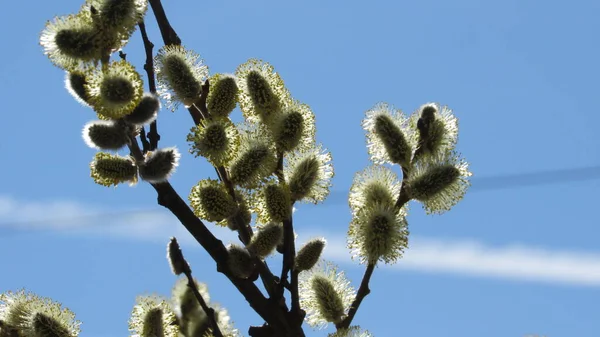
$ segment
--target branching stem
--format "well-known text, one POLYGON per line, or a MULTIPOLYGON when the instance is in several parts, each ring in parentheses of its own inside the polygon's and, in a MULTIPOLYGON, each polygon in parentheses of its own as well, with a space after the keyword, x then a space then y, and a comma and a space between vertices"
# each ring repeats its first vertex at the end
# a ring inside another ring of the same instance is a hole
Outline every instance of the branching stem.
POLYGON ((363 299, 370 293, 369 284, 370 280, 375 268, 376 264, 375 263, 371 263, 367 265, 366 270, 355 298, 351 305, 350 309, 347 316, 338 324, 335 325, 338 330, 343 329, 347 329, 350 325, 363 299))
MULTIPOLYGON (((153 50, 154 44, 149 40, 144 23, 143 21, 138 24, 143 41, 145 51, 146 59, 144 66, 148 79, 148 83, 149 91, 153 94, 157 94, 153 60, 153 50)), ((158 146, 158 143, 160 139, 157 129, 157 122, 155 119, 150 125, 150 130, 147 135, 148 143, 143 143, 146 138, 145 130, 142 126, 141 136, 144 152, 157 150, 158 146)))
POLYGON ((188 280, 188 287, 190 287, 202 309, 203 309, 207 316, 212 330, 212 334, 216 337, 223 337, 222 333, 215 317, 215 310, 211 307, 209 307, 203 298, 198 289, 192 277, 191 271, 188 267, 184 272, 188 280))
MULTIPOLYGON (((370 292, 369 285, 376 263, 369 263, 367 266, 355 298, 352 303, 348 314, 340 323, 336 324, 336 329, 347 329, 351 324, 353 319, 357 312, 362 301, 370 292)), ((410 199, 410 188, 407 183, 408 179, 408 169, 402 168, 403 175, 402 186, 397 200, 396 201, 395 206, 396 212, 400 212, 402 208, 410 199)))
MULTIPOLYGON (((234 277, 228 273, 226 265, 228 253, 221 241, 217 239, 193 213, 189 207, 173 189, 167 181, 166 183, 152 184, 159 195, 158 203, 168 208, 208 252, 217 263, 217 270, 224 273, 244 296, 250 305, 268 324, 268 330, 273 332, 273 336, 286 336, 290 334, 300 337, 304 336, 301 326, 295 327, 290 326, 284 311, 285 305, 280 305, 278 299, 267 300, 251 279, 241 280, 234 277), (197 237, 194 233, 199 231, 203 233, 197 237)), ((160 0, 149 0, 150 4, 159 27, 165 45, 181 45, 181 40, 169 22, 160 0)), ((207 80, 203 86, 200 99, 188 109, 196 126, 200 123, 202 119, 210 115, 206 107, 206 99, 209 89, 209 84, 207 80)), ((264 262, 258 261, 260 275, 265 287, 271 296, 276 285, 274 276, 264 262)), ((224 167, 216 167, 219 176, 225 184, 229 184, 228 189, 235 199, 235 192, 224 167)), ((238 222, 240 229, 240 238, 248 243, 252 235, 252 228, 242 223, 238 222)), ((134 139, 135 146, 140 154, 139 147, 134 139)))

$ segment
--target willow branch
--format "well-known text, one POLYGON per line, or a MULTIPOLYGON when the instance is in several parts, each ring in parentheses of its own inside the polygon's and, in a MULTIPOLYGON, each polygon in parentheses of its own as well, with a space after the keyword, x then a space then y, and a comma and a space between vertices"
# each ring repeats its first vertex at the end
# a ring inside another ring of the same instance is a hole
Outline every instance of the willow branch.
MULTIPOLYGON (((369 284, 372 274, 373 274, 376 263, 368 263, 366 270, 355 298, 351 305, 348 315, 338 324, 335 325, 338 330, 348 328, 357 312, 362 300, 370 293, 369 284)), ((402 208, 410 199, 410 188, 407 183, 409 174, 408 169, 402 168, 403 175, 402 186, 397 200, 396 201, 395 206, 396 212, 399 212, 402 208)))
POLYGON ((370 293, 369 284, 372 275, 376 264, 371 262, 367 267, 359 288, 357 292, 356 296, 350 307, 348 314, 339 324, 335 324, 338 330, 343 329, 347 329, 350 325, 363 299, 370 293))
POLYGON ((191 271, 188 266, 184 272, 188 280, 188 287, 190 287, 202 309, 203 309, 207 316, 212 329, 212 334, 216 337, 223 337, 222 333, 215 317, 215 310, 211 307, 209 307, 203 298, 198 289, 195 283, 191 274, 191 271))
POLYGON ((149 2, 157 22, 165 45, 181 45, 181 40, 177 34, 170 24, 168 20, 162 4, 160 0, 149 0, 149 2))
MULTIPOLYGON (((250 305, 275 331, 277 335, 285 335, 285 331, 289 330, 289 325, 280 306, 276 304, 276 301, 267 301, 269 305, 265 305, 263 299, 266 300, 260 291, 251 280, 239 281, 228 276, 232 282, 245 297, 248 301, 250 305), (257 304, 249 297, 249 293, 255 296, 259 296, 255 292, 261 295, 257 304), (250 289, 240 288, 241 284, 250 289), (269 312, 264 312, 266 306, 269 312)), ((210 233, 202 223, 193 213, 189 207, 177 194, 170 185, 152 184, 159 194, 159 204, 168 208, 179 218, 178 214, 183 215, 181 212, 185 213, 186 217, 193 217, 196 222, 200 222, 205 229, 210 233), (163 200, 168 194, 173 200, 163 200), (161 197, 161 192, 170 192, 171 189, 173 193, 167 193, 161 197), (177 207, 175 209, 171 203, 175 203, 177 207)), ((148 0, 152 9, 161 33, 165 45, 181 45, 181 40, 169 22, 160 0, 148 0)), ((267 291, 275 287, 274 277, 265 262, 259 261, 260 275, 267 291)), ((202 112, 194 103, 188 110, 194 121, 196 126, 201 122, 202 112)), ((203 95, 207 95, 209 83, 206 81, 202 88, 201 99, 197 103, 201 106, 206 107, 206 96, 202 97, 203 95)), ((248 227, 241 232, 247 232, 242 235, 248 239, 252 236, 251 228, 248 225, 242 227, 248 227)), ((222 179, 226 177, 223 173, 227 170, 216 170, 222 179)), ((216 239, 211 232, 210 236, 219 242, 225 252, 227 252, 221 241, 216 239)), ((193 234, 192 229, 180 219, 186 228, 193 234)), ((204 245, 199 241, 205 249, 204 245)))
MULTIPOLYGON (((195 239, 207 252, 217 264, 217 271, 223 273, 245 298, 249 304, 273 329, 277 331, 278 335, 285 336, 290 329, 285 318, 283 313, 279 307, 264 297, 259 288, 251 281, 238 278, 232 275, 229 271, 227 266, 228 252, 222 241, 215 237, 201 220, 197 217, 186 203, 179 195, 168 181, 158 183, 152 183, 151 185, 156 191, 158 195, 157 200, 158 204, 170 210, 178 219, 195 239)), ((143 154, 136 139, 132 135, 129 147, 133 157, 137 161, 143 161, 143 154)))
MULTIPOLYGON (((144 21, 143 21, 138 24, 142 38, 144 46, 146 58, 144 68, 147 74, 149 91, 153 94, 157 94, 153 60, 153 52, 154 44, 149 40, 144 21)), ((150 125, 150 130, 147 135, 148 144, 144 143, 144 152, 146 152, 146 146, 149 151, 157 149, 160 138, 157 129, 157 122, 155 119, 150 125)), ((141 138, 143 143, 146 137, 145 130, 142 126, 141 138)))
POLYGON ((298 282, 299 272, 295 270, 292 270, 291 275, 291 279, 290 290, 292 303, 290 312, 292 313, 294 320, 295 324, 301 325, 304 320, 305 316, 305 312, 301 309, 299 301, 299 295, 298 282))
MULTIPOLYGON (((299 305, 298 273, 292 271, 294 266, 296 254, 293 220, 293 216, 291 213, 289 217, 283 221, 284 238, 283 239, 283 258, 281 274, 278 291, 278 296, 283 297, 285 286, 287 283, 287 276, 292 270, 288 289, 291 295, 291 308, 290 312, 294 326, 301 326, 305 316, 299 305)), ((284 151, 277 151, 277 167, 275 173, 278 178, 280 183, 285 183, 285 177, 283 171, 283 167, 284 151)), ((292 208, 294 203, 293 201, 288 207, 292 208)))

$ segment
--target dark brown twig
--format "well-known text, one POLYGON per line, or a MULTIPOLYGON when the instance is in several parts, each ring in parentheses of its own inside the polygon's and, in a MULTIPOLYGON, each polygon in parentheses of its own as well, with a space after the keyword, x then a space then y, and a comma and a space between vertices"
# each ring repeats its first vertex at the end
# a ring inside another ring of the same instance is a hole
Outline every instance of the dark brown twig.
MULTIPOLYGON (((158 194, 158 204, 170 210, 190 233, 194 238, 213 259, 217 265, 217 271, 223 273, 244 297, 251 307, 276 331, 278 336, 285 336, 290 329, 283 313, 279 307, 264 297, 260 290, 252 281, 238 278, 229 273, 227 265, 228 253, 226 248, 220 240, 214 236, 206 226, 193 212, 186 203, 173 188, 170 183, 167 181, 160 183, 153 183, 151 184, 158 194)), ((133 157, 137 161, 143 160, 143 154, 136 139, 132 135, 129 147, 133 157)))
MULTIPOLYGON (((280 281, 279 291, 281 295, 283 294, 284 284, 287 280, 287 276, 289 271, 293 268, 295 257, 295 242, 294 238, 293 221, 291 216, 290 218, 283 221, 284 238, 283 239, 283 260, 280 281)), ((290 281, 290 285, 293 291, 294 287, 293 282, 290 281)))
POLYGON ((192 276, 188 276, 188 285, 192 290, 194 294, 200 305, 206 314, 209 320, 209 323, 211 327, 212 333, 215 337, 223 337, 222 333, 215 318, 215 311, 213 308, 208 306, 202 297, 197 288, 191 277, 192 276))
MULTIPOLYGON (((296 255, 293 221, 293 217, 291 214, 289 218, 283 221, 284 236, 283 241, 283 258, 281 274, 278 291, 278 296, 283 297, 286 282, 289 286, 286 288, 290 291, 291 297, 291 308, 290 313, 293 326, 300 327, 304 319, 304 313, 301 309, 299 303, 298 274, 292 271, 295 263, 295 253, 296 255), (289 284, 287 281, 287 275, 292 270, 289 284)), ((285 183, 285 177, 283 171, 283 163, 284 155, 283 151, 277 151, 277 167, 275 173, 281 184, 285 183)), ((294 204, 293 201, 289 207, 292 208, 294 204)))
POLYGON ((283 151, 278 150, 277 153, 277 165, 276 167, 275 174, 278 178, 280 183, 284 183, 285 182, 285 178, 283 172, 283 163, 284 155, 283 151))
POLYGON ((140 128, 140 135, 139 133, 141 144, 142 142, 142 151, 144 154, 150 151, 150 144, 146 135, 145 129, 142 125, 140 128))
POLYGON ((248 331, 250 336, 253 337, 273 337, 275 336, 275 332, 273 330, 269 325, 265 324, 266 325, 258 326, 251 326, 248 331))
MULTIPOLYGON (((367 266, 355 298, 352 303, 347 316, 339 323, 335 325, 338 330, 348 328, 357 312, 362 300, 370 293, 369 284, 372 274, 373 274, 376 263, 369 263, 367 266)), ((408 178, 408 169, 402 168, 403 175, 402 186, 397 200, 395 204, 396 212, 399 212, 402 208, 410 199, 409 185, 407 184, 408 178)))
POLYGON ((168 257, 173 273, 178 275, 182 273, 186 276, 188 282, 187 285, 191 290, 203 311, 204 311, 208 319, 209 326, 212 330, 211 333, 217 337, 223 337, 222 333, 215 317, 215 310, 208 305, 201 294, 193 278, 190 266, 184 257, 181 249, 176 239, 172 237, 168 247, 168 257))
POLYGON ((199 291, 195 283, 191 274, 191 270, 188 268, 184 273, 188 280, 188 287, 190 287, 201 307, 207 315, 212 330, 212 334, 216 337, 223 337, 222 333, 215 317, 215 310, 206 303, 199 291))
POLYGON ((149 2, 157 22, 165 45, 181 45, 181 40, 177 34, 170 24, 168 20, 162 4, 160 0, 149 0, 149 2))
MULTIPOLYGON (((138 24, 143 41, 145 51, 146 59, 144 66, 144 68, 147 74, 149 91, 153 94, 157 93, 153 59, 153 50, 154 44, 149 40, 145 26, 143 21, 138 24)), ((157 129, 157 122, 155 119, 150 125, 150 130, 147 135, 148 145, 144 144, 144 139, 146 136, 144 127, 142 128, 141 137, 144 147, 144 153, 148 150, 151 151, 157 149, 160 138, 157 129)))
POLYGON ((343 329, 347 329, 350 325, 362 301, 370 292, 369 285, 370 279, 373 273, 375 267, 375 263, 370 263, 367 267, 359 288, 355 298, 351 305, 350 309, 347 316, 338 324, 335 325, 338 330, 343 329))
POLYGON ((295 270, 292 270, 291 275, 291 283, 288 288, 291 294, 291 299, 292 303, 290 312, 292 316, 293 323, 296 325, 301 326, 306 314, 300 307, 299 298, 298 282, 299 272, 295 270))
MULTIPOLYGON (((252 308, 266 321, 273 332, 273 336, 286 336, 290 335, 300 337, 304 336, 301 326, 291 328, 280 303, 279 299, 266 300, 251 279, 241 280, 232 277, 227 273, 228 277, 246 299, 252 308), (266 305, 263 300, 268 301, 266 305)), ((152 184, 159 194, 159 203, 171 210, 188 230, 211 255, 211 251, 202 243, 207 238, 197 238, 194 234, 195 228, 189 227, 192 222, 199 222, 203 231, 209 232, 211 240, 216 240, 219 244, 218 252, 222 250, 227 254, 226 250, 221 241, 214 237, 197 217, 193 213, 187 204, 177 194, 168 183, 164 184, 152 184)), ((150 4, 159 27, 165 45, 180 45, 181 41, 167 19, 164 9, 160 0, 149 0, 150 4)), ((259 268, 261 278, 268 292, 276 286, 274 282, 275 277, 264 262, 260 261, 259 268)), ((196 126, 201 122, 203 112, 208 117, 208 111, 202 111, 194 104, 188 109, 196 126)), ((197 104, 206 108, 206 97, 201 97, 208 94, 209 81, 205 81, 207 89, 203 88, 201 96, 197 104)), ((242 235, 248 239, 253 235, 250 226, 244 226, 245 228, 239 232, 248 231, 242 235)), ((223 181, 228 181, 226 170, 216 170, 223 181)), ((227 261, 213 257, 217 263, 218 270, 223 271, 219 264, 227 261)))

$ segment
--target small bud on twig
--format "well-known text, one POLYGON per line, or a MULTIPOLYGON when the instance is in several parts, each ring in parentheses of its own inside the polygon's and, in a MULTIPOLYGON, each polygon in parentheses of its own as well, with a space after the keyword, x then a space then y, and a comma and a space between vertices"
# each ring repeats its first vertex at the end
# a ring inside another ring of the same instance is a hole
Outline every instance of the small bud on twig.
POLYGON ((158 111, 160 110, 160 102, 156 95, 149 93, 144 93, 144 94, 141 100, 132 112, 128 115, 124 117, 124 120, 129 123, 139 126, 145 125, 150 123, 156 119, 158 111))
POLYGON ((319 260, 326 243, 325 238, 319 238, 308 241, 299 251, 296 256, 295 265, 294 269, 299 272, 311 269, 319 260))
POLYGON ((139 166, 140 175, 142 179, 152 183, 157 183, 165 181, 172 175, 178 165, 180 154, 175 147, 160 149, 146 154, 144 163, 139 166))
POLYGON ((137 168, 132 158, 109 154, 102 152, 96 154, 94 159, 90 165, 91 171, 91 176, 96 183, 105 186, 117 185, 117 184, 129 181, 132 185, 137 182, 137 168))
POLYGON ((200 181, 197 185, 193 187, 188 198, 190 202, 196 216, 209 221, 220 221, 229 217, 235 213, 237 205, 233 199, 228 193, 223 183, 212 179, 205 179, 200 181))
POLYGON ((253 237, 251 242, 247 247, 250 252, 261 258, 264 258, 272 253, 276 247, 281 241, 283 237, 283 226, 279 224, 275 223, 270 223, 261 228, 253 237))
POLYGON ((80 103, 85 106, 90 106, 90 98, 86 91, 85 86, 87 83, 85 75, 82 71, 74 71, 70 72, 67 72, 65 78, 65 86, 69 93, 80 103))
POLYGON ((207 107, 211 116, 216 116, 227 117, 236 107, 238 99, 238 88, 235 76, 223 74, 216 74, 209 79, 211 84, 211 89, 209 92, 207 99, 207 107))
POLYGON ((292 207, 289 190, 286 186, 275 184, 270 184, 265 186, 263 190, 265 201, 264 199, 267 212, 271 220, 275 222, 282 222, 290 217, 292 212, 292 207))
POLYGON ((240 278, 248 278, 254 271, 255 267, 250 254, 246 249, 234 244, 232 244, 227 247, 229 253, 228 264, 230 271, 236 276, 240 278))
POLYGON ((130 142, 128 134, 128 131, 125 126, 120 123, 116 123, 115 121, 92 121, 84 126, 83 133, 82 133, 84 140, 89 147, 105 150, 117 150, 125 146, 130 142))
POLYGON ((175 275, 179 275, 186 272, 190 270, 190 268, 187 262, 183 256, 182 252, 178 243, 175 237, 172 237, 169 242, 167 249, 167 257, 172 271, 175 275))

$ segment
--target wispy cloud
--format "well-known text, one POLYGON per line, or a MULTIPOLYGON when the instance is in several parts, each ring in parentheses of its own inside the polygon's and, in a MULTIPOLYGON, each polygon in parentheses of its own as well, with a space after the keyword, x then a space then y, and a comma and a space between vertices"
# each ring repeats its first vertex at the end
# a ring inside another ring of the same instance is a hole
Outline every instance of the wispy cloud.
MULTIPOLYGON (((0 237, 8 237, 34 231, 62 231, 72 235, 89 235, 150 241, 163 243, 171 236, 176 236, 183 244, 195 242, 193 238, 171 213, 159 206, 141 209, 116 209, 103 206, 91 205, 69 200, 35 201, 23 201, 7 196, 0 195, 0 237)), ((228 239, 234 240, 236 236, 229 229, 215 228, 220 238, 224 235, 228 239)))
MULTIPOLYGON (((522 281, 529 281, 553 284, 562 284, 580 286, 600 287, 600 252, 591 252, 559 250, 513 244, 502 246, 490 246, 476 240, 444 240, 419 237, 411 237, 410 247, 401 261, 394 265, 382 268, 409 270, 434 273, 446 273, 522 281)), ((329 235, 326 255, 331 259, 350 263, 350 255, 344 244, 344 238, 329 235)))
MULTIPOLYGON (((520 281, 526 281, 577 286, 600 287, 600 252, 588 252, 550 249, 513 244, 504 246, 492 246, 476 240, 445 240, 420 237, 411 237, 411 244, 403 259, 395 265, 381 267, 391 270, 397 269, 433 273, 443 273, 520 281)), ((7 196, 0 196, 0 237, 24 231, 38 230, 67 231, 71 235, 99 235, 164 243, 169 236, 176 236, 185 245, 192 245, 193 239, 171 214, 158 208, 154 211, 122 211, 70 201, 34 202, 23 202, 7 196)), ((328 244, 325 252, 326 258, 347 266, 354 265, 345 246, 345 238, 338 233, 319 233, 327 238, 328 244)), ((220 229, 215 227, 210 227, 224 241, 235 240, 235 234, 226 229, 220 229)), ((303 243, 305 238, 319 236, 314 232, 309 236, 300 234, 299 243, 303 243)))

